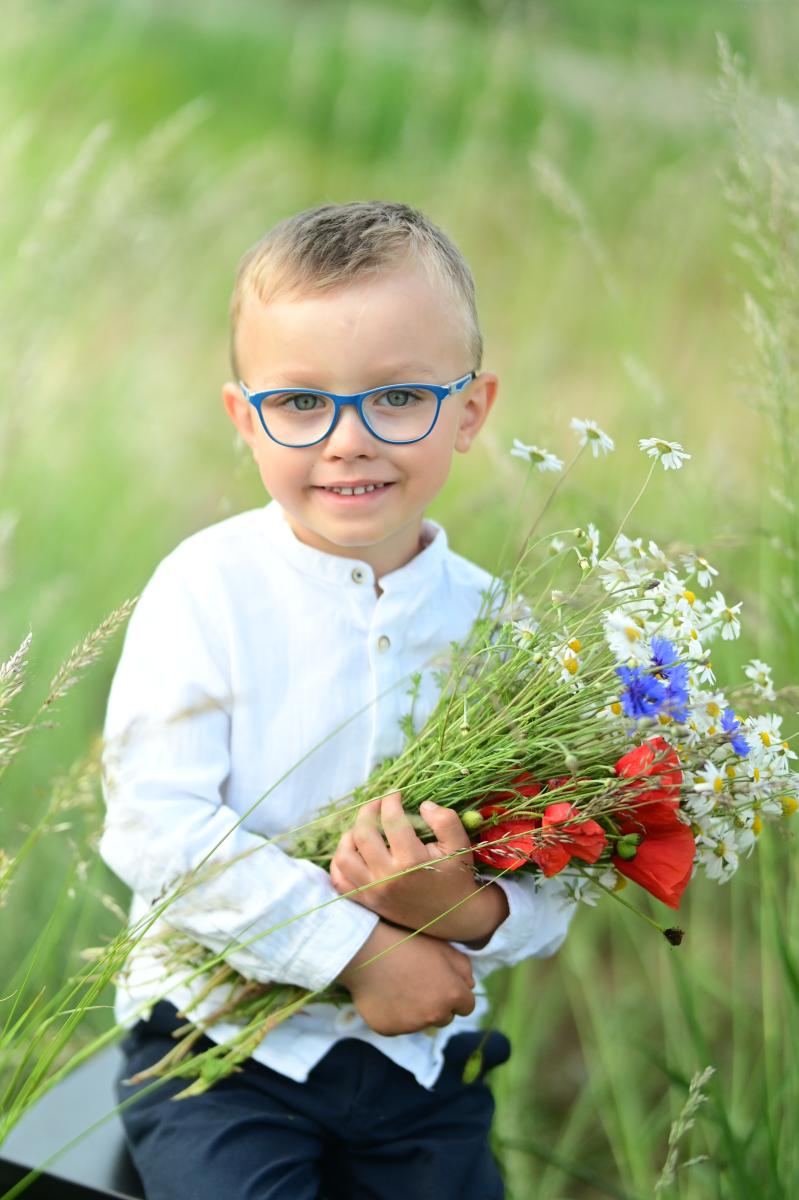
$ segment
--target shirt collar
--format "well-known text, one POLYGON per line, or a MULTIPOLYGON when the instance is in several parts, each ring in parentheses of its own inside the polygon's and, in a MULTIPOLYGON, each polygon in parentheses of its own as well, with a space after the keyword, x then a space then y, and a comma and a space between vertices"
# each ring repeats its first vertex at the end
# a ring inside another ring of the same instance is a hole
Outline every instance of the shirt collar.
MULTIPOLYGON (((283 507, 274 499, 263 508, 263 528, 270 542, 296 570, 307 576, 344 587, 372 590, 377 582, 372 566, 361 559, 329 554, 299 540, 286 519, 283 507)), ((422 548, 409 562, 380 578, 379 585, 384 593, 411 591, 434 586, 441 576, 448 547, 446 532, 441 525, 429 518, 424 518, 422 524, 422 548)))

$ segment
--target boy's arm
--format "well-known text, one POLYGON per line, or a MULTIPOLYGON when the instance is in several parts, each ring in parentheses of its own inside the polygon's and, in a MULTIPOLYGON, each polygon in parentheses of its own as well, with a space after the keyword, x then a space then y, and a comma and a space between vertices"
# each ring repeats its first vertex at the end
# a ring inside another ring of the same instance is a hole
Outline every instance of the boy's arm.
POLYGON ((208 598, 186 584, 170 555, 156 571, 142 595, 130 621, 121 658, 112 685, 105 726, 104 779, 107 815, 99 852, 114 872, 152 906, 200 863, 229 865, 204 877, 164 911, 166 922, 224 956, 243 975, 263 981, 278 980, 317 990, 337 977, 372 933, 378 916, 336 893, 326 872, 310 862, 294 859, 238 823, 238 815, 222 802, 223 786, 229 771, 229 685, 218 625, 209 627, 208 598))
POLYGON ((341 894, 363 887, 357 901, 389 921, 451 941, 485 965, 486 971, 532 956, 542 957, 554 953, 564 940, 575 904, 561 880, 530 876, 484 879, 475 873, 469 835, 455 812, 445 806, 422 805, 420 814, 436 836, 436 843, 422 843, 403 809, 399 792, 362 805, 352 829, 342 836, 331 866, 331 879, 341 894))

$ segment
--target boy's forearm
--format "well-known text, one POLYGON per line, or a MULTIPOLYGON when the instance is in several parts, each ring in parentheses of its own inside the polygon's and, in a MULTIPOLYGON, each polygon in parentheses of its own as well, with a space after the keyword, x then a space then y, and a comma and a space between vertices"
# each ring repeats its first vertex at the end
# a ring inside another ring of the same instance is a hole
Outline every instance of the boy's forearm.
POLYGON ((505 892, 495 882, 481 886, 477 892, 463 902, 454 910, 423 929, 430 936, 451 941, 459 941, 473 949, 480 949, 487 944, 495 931, 508 915, 509 907, 505 892))

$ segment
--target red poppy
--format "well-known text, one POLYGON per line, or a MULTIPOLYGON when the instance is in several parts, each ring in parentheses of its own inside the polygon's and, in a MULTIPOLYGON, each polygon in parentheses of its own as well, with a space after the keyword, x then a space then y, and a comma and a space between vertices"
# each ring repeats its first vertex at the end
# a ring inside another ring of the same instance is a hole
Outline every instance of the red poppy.
POLYGON ((645 792, 653 799, 673 801, 675 807, 679 802, 682 774, 679 758, 673 747, 661 737, 655 736, 618 759, 615 769, 617 774, 639 781, 638 792, 645 792), (656 778, 656 786, 652 787, 647 780, 656 778))
POLYGON ((681 896, 691 877, 696 845, 691 829, 678 817, 679 799, 682 774, 677 753, 663 738, 655 737, 621 758, 616 765, 616 773, 629 779, 629 787, 638 795, 633 803, 613 815, 620 835, 637 835, 640 839, 631 858, 613 854, 614 867, 622 874, 636 882, 668 906, 677 909, 681 896))
POLYGON ((554 870, 548 870, 546 865, 540 859, 536 859, 546 875, 557 873, 572 855, 590 863, 596 862, 604 850, 607 838, 604 831, 598 823, 592 819, 579 820, 579 811, 574 805, 564 801, 551 804, 544 811, 542 822, 544 828, 565 824, 569 839, 559 840, 543 850, 543 854, 555 855, 554 862, 565 853, 565 861, 554 870))
MULTIPOLYGON (((572 856, 595 863, 607 843, 604 832, 594 820, 576 820, 579 811, 569 802, 558 802, 547 806, 542 814, 506 815, 480 834, 481 840, 505 839, 497 844, 475 850, 475 858, 491 866, 514 870, 529 862, 536 864, 548 878, 565 868, 572 856), (545 830, 565 823, 569 837, 548 837, 545 830)), ((543 789, 526 773, 513 781, 517 792, 530 797, 539 795, 543 789)), ((483 819, 502 817, 508 811, 505 805, 494 803, 479 808, 483 819)), ((548 782, 550 789, 571 781, 569 777, 548 782)), ((515 793, 506 792, 495 795, 494 800, 514 799, 515 793)))
POLYGON ((540 817, 533 815, 510 815, 502 819, 508 810, 504 805, 484 805, 478 810, 485 821, 494 817, 501 818, 496 823, 492 823, 487 830, 479 831, 477 835, 480 840, 504 839, 496 844, 474 849, 474 858, 490 866, 503 869, 515 870, 531 861, 533 854, 538 850, 538 842, 533 833, 540 828, 540 817))

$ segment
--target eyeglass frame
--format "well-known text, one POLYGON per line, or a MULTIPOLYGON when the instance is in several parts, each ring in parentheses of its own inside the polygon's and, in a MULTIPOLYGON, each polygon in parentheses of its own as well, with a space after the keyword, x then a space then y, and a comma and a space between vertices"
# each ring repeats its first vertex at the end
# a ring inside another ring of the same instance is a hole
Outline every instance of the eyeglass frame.
POLYGON ((257 411, 262 428, 272 441, 287 448, 307 448, 320 443, 328 438, 337 424, 341 408, 348 405, 356 407, 360 420, 370 435, 387 444, 394 445, 409 445, 425 439, 434 429, 439 416, 443 400, 449 395, 459 392, 478 376, 473 371, 446 385, 438 385, 427 383, 408 383, 384 385, 353 394, 337 394, 312 388, 296 388, 286 387, 251 393, 242 380, 238 380, 238 385, 247 400, 257 411), (434 393, 437 401, 436 413, 428 431, 419 437, 400 442, 382 437, 371 428, 363 413, 363 403, 369 396, 383 391, 405 388, 423 388, 434 393), (327 432, 321 437, 309 443, 294 444, 282 442, 269 431, 262 414, 262 401, 268 397, 288 392, 292 395, 306 394, 317 395, 333 400, 334 406, 334 415, 327 432))

